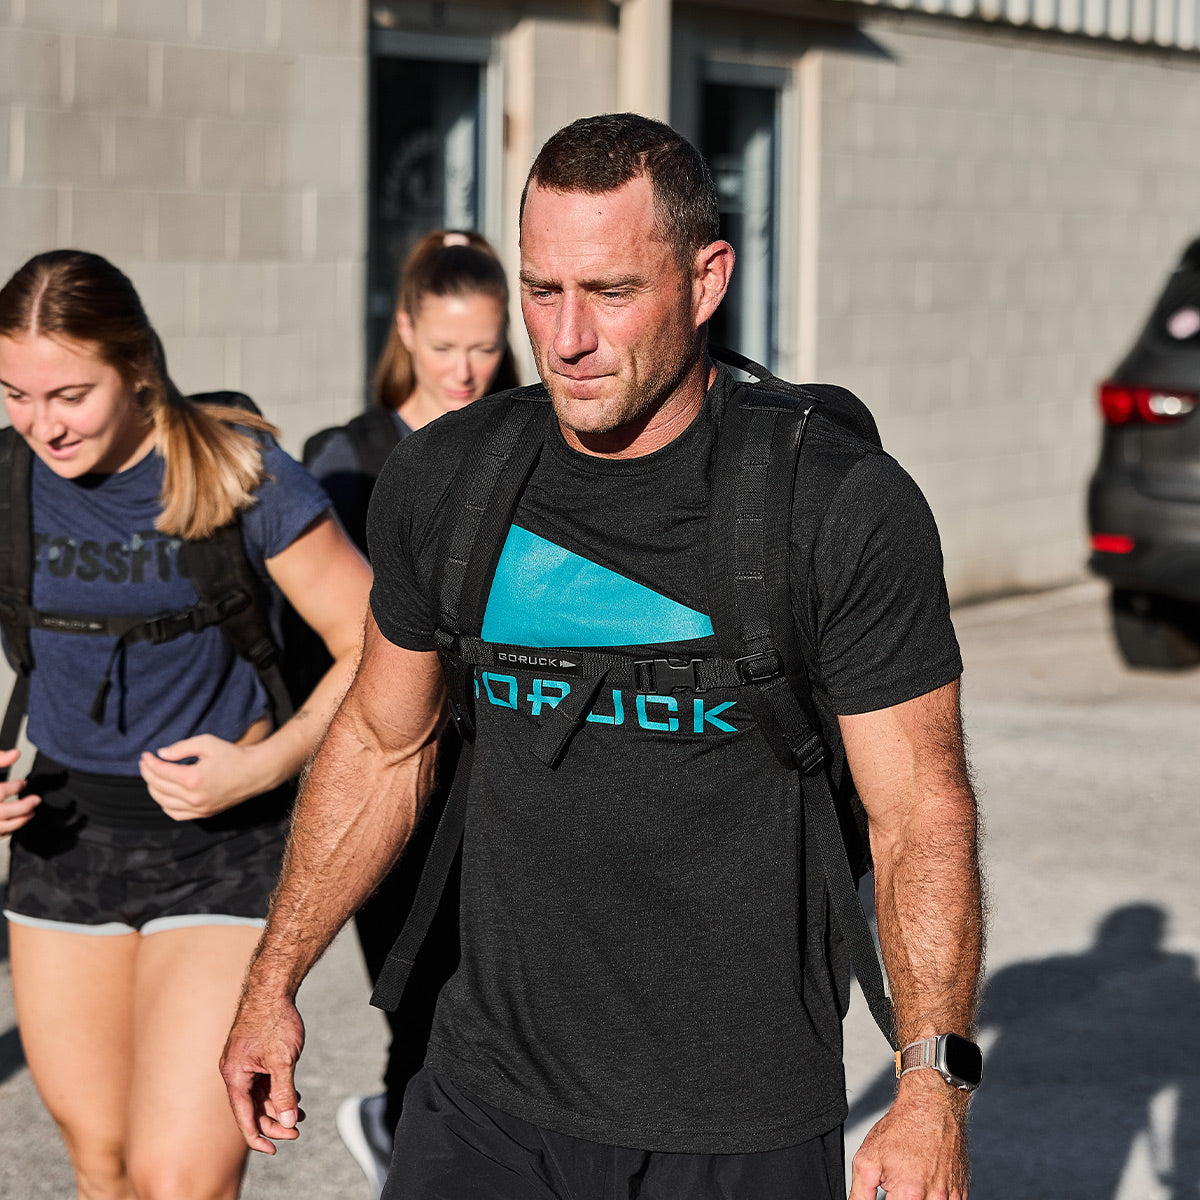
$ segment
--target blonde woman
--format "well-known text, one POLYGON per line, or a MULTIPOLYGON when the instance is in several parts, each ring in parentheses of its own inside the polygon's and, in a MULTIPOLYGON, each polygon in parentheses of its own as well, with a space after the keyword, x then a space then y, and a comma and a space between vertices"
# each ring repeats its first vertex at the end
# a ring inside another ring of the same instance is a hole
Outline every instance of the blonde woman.
MULTIPOLYGON (((31 452, 32 625, 28 736, 39 751, 27 779, 0 783, 0 833, 13 835, 7 902, 14 993, 24 1052, 42 1099, 59 1126, 75 1170, 79 1197, 89 1200, 232 1198, 238 1193, 247 1150, 229 1111, 216 1065, 280 863, 293 776, 321 736, 353 668, 370 579, 369 567, 333 520, 320 487, 276 445, 269 423, 237 407, 195 404, 182 396, 168 377, 160 343, 128 278, 99 255, 63 250, 33 257, 0 290, 0 378, 12 431, 31 452), (293 717, 277 722, 255 666, 235 652, 219 623, 208 623, 187 570, 186 546, 233 522, 266 597, 281 591, 325 641, 333 663, 293 717), (192 627, 167 641, 73 631, 36 613, 138 618, 180 612, 197 614, 192 627)), ((0 746, 0 769, 13 766, 17 750, 0 746)))

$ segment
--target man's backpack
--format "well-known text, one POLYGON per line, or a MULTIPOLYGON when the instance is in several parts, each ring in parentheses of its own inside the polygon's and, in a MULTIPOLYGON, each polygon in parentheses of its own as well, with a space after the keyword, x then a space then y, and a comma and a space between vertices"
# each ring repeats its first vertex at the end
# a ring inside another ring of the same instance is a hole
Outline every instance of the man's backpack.
MULTIPOLYGON (((720 655, 686 659, 640 658, 602 650, 571 650, 576 674, 569 691, 552 707, 530 748, 547 766, 557 766, 602 684, 661 694, 677 688, 741 687, 776 758, 795 773, 810 836, 818 852, 837 925, 871 1011, 894 1050, 898 1048, 894 1014, 884 983, 874 939, 857 894, 856 880, 870 867, 865 815, 857 798, 839 810, 827 773, 827 752, 790 603, 789 560, 794 483, 805 431, 813 411, 878 447, 881 443, 870 411, 849 391, 832 385, 791 385, 742 356, 710 346, 710 355, 754 377, 756 382, 739 384, 723 415, 718 436, 708 524, 711 615, 720 655)), ((537 461, 554 415, 541 385, 514 391, 507 416, 461 471, 448 504, 452 513, 440 551, 439 624, 435 637, 447 681, 451 713, 464 741, 462 757, 410 915, 375 989, 372 1004, 394 1009, 433 913, 464 828, 473 743, 474 671, 498 664, 495 647, 480 636, 488 586, 519 499, 537 461)))
MULTIPOLYGON (((294 711, 280 669, 280 654, 273 635, 261 583, 246 556, 238 520, 230 523, 203 540, 182 541, 179 552, 183 566, 198 594, 198 603, 186 609, 147 615, 113 616, 99 614, 51 613, 35 610, 32 601, 33 549, 31 502, 33 452, 12 427, 0 429, 0 623, 7 655, 16 677, 0 731, 0 748, 15 745, 28 700, 29 677, 35 666, 29 630, 36 628, 81 635, 115 637, 114 658, 121 647, 141 640, 158 644, 218 624, 236 652, 254 665, 266 689, 277 723, 283 723, 294 711)), ((252 401, 241 393, 221 391, 191 396, 194 402, 236 406, 258 413, 252 401)), ((110 681, 108 674, 101 681, 92 706, 92 719, 101 721, 110 681)))

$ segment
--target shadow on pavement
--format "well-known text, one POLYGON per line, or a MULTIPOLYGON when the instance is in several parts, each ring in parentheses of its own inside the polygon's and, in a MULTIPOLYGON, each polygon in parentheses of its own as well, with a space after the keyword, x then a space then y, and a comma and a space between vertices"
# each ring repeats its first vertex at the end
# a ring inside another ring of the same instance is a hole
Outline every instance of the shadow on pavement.
MULTIPOLYGON (((1200 1198, 1200 984, 1195 958, 1163 949, 1167 917, 1159 906, 1138 903, 1113 909, 1098 924, 1093 945, 1083 952, 1015 964, 999 971, 986 985, 980 1017, 981 1033, 993 1039, 986 1057, 984 1084, 971 1103, 972 1200, 1114 1200, 1134 1150, 1146 1159, 1159 1196, 1175 1200, 1200 1198)), ((862 1121, 891 1102, 895 1080, 888 1071, 854 1100, 847 1125, 862 1121)))

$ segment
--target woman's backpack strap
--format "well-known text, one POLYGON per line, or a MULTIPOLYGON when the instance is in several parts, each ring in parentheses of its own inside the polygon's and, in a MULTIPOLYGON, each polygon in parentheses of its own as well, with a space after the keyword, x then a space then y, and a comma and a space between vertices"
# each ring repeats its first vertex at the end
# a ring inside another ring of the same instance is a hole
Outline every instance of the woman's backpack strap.
POLYGON ((202 606, 211 606, 220 612, 218 624, 236 652, 254 666, 268 694, 277 726, 292 716, 293 706, 281 668, 280 653, 265 606, 262 586, 246 554, 239 520, 218 529, 207 538, 183 541, 179 553, 202 606))
MULTIPOLYGON (((31 610, 32 546, 30 503, 31 476, 33 455, 26 442, 10 426, 0 430, 0 621, 6 654, 15 675, 0 731, 0 750, 15 746, 28 701, 29 674, 33 663, 28 616, 31 610)), ((8 777, 8 768, 0 771, 0 782, 8 777)))

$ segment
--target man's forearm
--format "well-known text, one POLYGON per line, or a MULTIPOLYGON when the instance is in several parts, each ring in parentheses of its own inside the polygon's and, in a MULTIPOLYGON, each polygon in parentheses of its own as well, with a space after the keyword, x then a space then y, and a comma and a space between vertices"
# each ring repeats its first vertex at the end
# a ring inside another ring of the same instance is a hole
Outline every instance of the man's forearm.
POLYGON ((431 725, 424 740, 402 752, 386 756, 371 746, 361 723, 343 709, 334 722, 302 782, 279 883, 273 897, 267 925, 251 965, 246 989, 260 994, 293 998, 302 980, 351 915, 360 907, 400 855, 432 786, 436 759, 436 725, 431 725))
POLYGON ((954 1032, 969 1037, 974 1023, 983 958, 984 926, 977 844, 976 807, 969 786, 965 783, 914 804, 899 836, 876 852, 876 910, 881 944, 902 1044, 937 1033, 954 1032))

